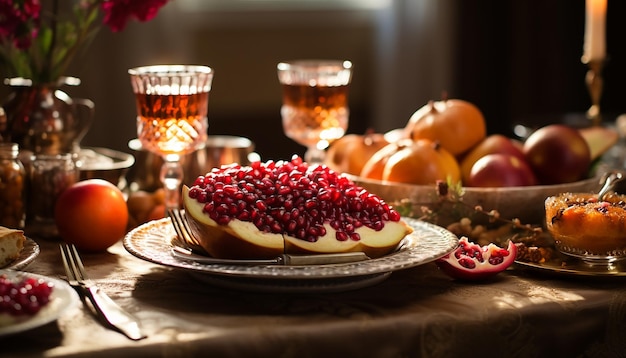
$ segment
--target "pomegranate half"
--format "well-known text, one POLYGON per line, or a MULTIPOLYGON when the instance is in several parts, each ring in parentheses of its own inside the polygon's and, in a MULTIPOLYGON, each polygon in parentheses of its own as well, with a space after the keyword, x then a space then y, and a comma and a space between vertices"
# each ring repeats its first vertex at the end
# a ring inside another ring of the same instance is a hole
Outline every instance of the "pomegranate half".
POLYGON ((198 177, 192 186, 183 188, 183 200, 185 211, 191 230, 205 250, 216 258, 257 258, 274 257, 281 253, 307 254, 361 251, 373 258, 382 256, 394 250, 402 239, 413 230, 405 223, 398 212, 376 195, 358 186, 354 182, 323 165, 310 165, 295 157, 290 161, 253 162, 248 166, 232 165, 214 169, 205 175, 198 177))
POLYGON ((436 263, 443 272, 456 279, 471 280, 481 280, 492 276, 508 268, 515 260, 517 253, 517 248, 513 242, 509 241, 507 249, 502 248, 492 243, 483 247, 469 241, 466 237, 462 237, 459 241, 459 246, 451 253, 437 260, 436 263))

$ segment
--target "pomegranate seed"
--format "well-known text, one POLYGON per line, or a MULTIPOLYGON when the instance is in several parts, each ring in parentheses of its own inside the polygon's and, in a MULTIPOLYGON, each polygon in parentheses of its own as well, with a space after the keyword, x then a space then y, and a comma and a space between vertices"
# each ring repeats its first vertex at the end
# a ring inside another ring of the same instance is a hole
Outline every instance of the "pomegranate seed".
POLYGON ((318 203, 314 200, 310 199, 305 202, 305 208, 309 210, 317 207, 318 205, 318 203))
POLYGON ((348 236, 345 232, 337 231, 336 234, 336 239, 339 241, 346 241, 348 240, 348 236))
POLYGON ((323 165, 309 165, 296 155, 290 161, 279 161, 255 162, 245 167, 238 165, 216 168, 205 175, 197 177, 189 192, 190 197, 204 204, 204 210, 211 218, 222 223, 226 223, 233 218, 251 222, 260 230, 283 233, 308 241, 315 241, 318 237, 328 234, 322 223, 327 223, 337 231, 337 240, 359 240, 360 236, 354 231, 360 227, 365 226, 378 231, 382 229, 386 221, 397 221, 401 219, 400 214, 394 210, 379 197, 356 185, 348 178, 340 175, 323 165))
POLYGON ((304 226, 306 223, 306 218, 303 216, 298 216, 296 219, 296 221, 299 227, 304 226))
POLYGON ((230 216, 226 215, 221 215, 217 217, 217 220, 214 220, 220 225, 227 225, 230 221, 231 220, 230 216))
POLYGON ((373 229, 376 231, 380 231, 384 227, 384 223, 381 221, 377 221, 373 223, 371 227, 373 229))
POLYGON ((273 223, 269 225, 273 233, 280 233, 283 231, 282 226, 279 222, 273 222, 273 223))
POLYGON ((16 281, 11 280, 4 275, 0 275, 0 313, 5 313, 13 316, 34 315, 50 301, 50 296, 53 290, 53 286, 43 280, 32 278, 27 278, 16 281))
POLYGON ((265 202, 261 200, 257 200, 255 203, 256 207, 261 211, 265 211, 267 210, 267 206, 265 202))
POLYGON ((467 268, 468 268, 472 269, 476 267, 476 265, 474 261, 469 258, 462 258, 458 260, 459 264, 467 268))

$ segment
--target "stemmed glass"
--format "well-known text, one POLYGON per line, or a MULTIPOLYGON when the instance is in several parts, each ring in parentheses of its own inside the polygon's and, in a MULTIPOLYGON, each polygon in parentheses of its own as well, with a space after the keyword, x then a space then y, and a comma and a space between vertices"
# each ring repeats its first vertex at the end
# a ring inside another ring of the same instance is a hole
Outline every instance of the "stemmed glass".
POLYGON ((137 111, 137 134, 143 148, 161 156, 164 160, 160 174, 165 190, 165 208, 178 208, 180 204, 180 188, 184 175, 180 161, 180 157, 203 147, 207 139, 208 121, 208 101, 214 72, 210 67, 185 65, 156 65, 133 68, 129 70, 133 91, 135 95, 137 111))
POLYGON ((283 103, 281 110, 281 114, 284 133, 293 140, 307 147, 304 159, 310 163, 322 163, 325 156, 325 149, 335 140, 342 137, 347 129, 349 116, 348 97, 348 90, 352 73, 352 65, 351 61, 331 60, 298 60, 289 62, 282 62, 277 65, 279 83, 282 85, 283 103))

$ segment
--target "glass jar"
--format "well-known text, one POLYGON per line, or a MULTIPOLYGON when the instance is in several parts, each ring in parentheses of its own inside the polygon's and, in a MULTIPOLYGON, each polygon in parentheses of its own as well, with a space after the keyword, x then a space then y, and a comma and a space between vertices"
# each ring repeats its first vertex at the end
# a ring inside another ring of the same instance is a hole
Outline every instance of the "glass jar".
POLYGON ((26 172, 24 167, 19 158, 19 146, 15 143, 0 143, 0 226, 16 229, 23 229, 25 221, 26 172))
POLYGON ((54 218, 56 201, 61 194, 69 187, 78 181, 80 173, 72 154, 68 153, 54 155, 42 154, 34 155, 30 164, 30 177, 27 234, 34 237, 49 238, 53 238, 58 237, 58 232, 54 218))

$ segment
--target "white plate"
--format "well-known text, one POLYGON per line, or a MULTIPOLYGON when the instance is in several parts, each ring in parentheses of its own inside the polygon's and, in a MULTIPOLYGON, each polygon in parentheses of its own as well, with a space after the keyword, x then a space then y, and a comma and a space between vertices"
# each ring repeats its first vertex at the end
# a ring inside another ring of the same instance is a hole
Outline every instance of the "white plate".
POLYGON ((458 244, 458 237, 441 227, 415 219, 403 218, 415 230, 403 240, 403 246, 397 251, 383 257, 364 261, 338 264, 298 266, 264 265, 238 265, 204 264, 176 259, 171 254, 171 241, 176 235, 169 218, 152 221, 137 227, 127 234, 123 241, 124 246, 131 254, 148 261, 167 266, 185 269, 195 273, 203 273, 217 276, 206 279, 219 282, 241 283, 240 287, 247 284, 268 285, 279 285, 283 288, 292 286, 289 282, 307 285, 304 290, 312 289, 311 284, 315 285, 314 289, 330 285, 332 289, 349 286, 354 286, 356 281, 363 283, 378 282, 391 272, 416 266, 431 262, 455 249, 458 244), (329 285, 328 279, 336 280, 329 285), (310 280, 306 284, 300 280, 310 280))
POLYGON ((25 241, 24 246, 19 255, 15 260, 11 262, 7 265, 1 268, 4 269, 21 270, 27 266, 39 255, 40 251, 39 245, 33 240, 27 237, 25 241))
POLYGON ((26 319, 20 318, 18 322, 0 326, 0 337, 25 331, 41 326, 54 321, 65 313, 79 304, 80 300, 76 292, 64 281, 58 279, 29 273, 6 270, 0 270, 0 275, 5 275, 9 278, 18 280, 23 278, 32 277, 38 279, 42 279, 54 285, 51 295, 49 303, 45 306, 36 314, 26 319))

